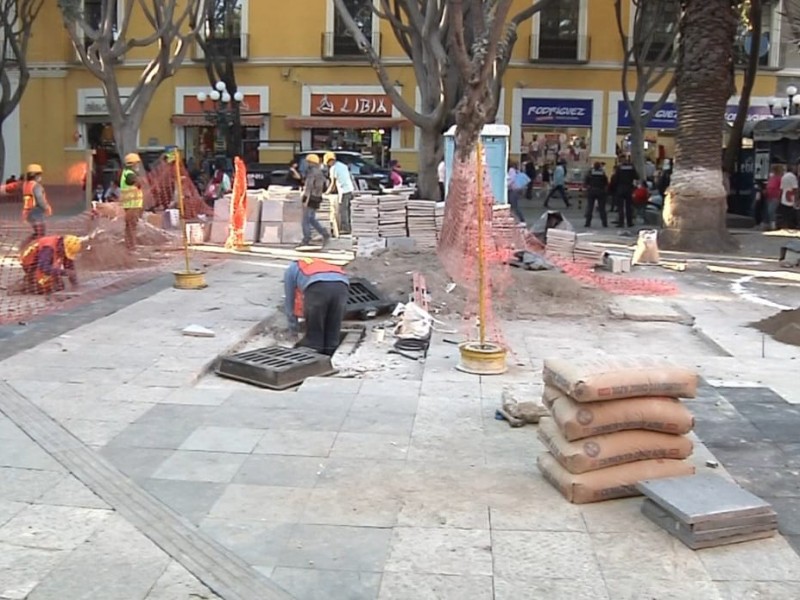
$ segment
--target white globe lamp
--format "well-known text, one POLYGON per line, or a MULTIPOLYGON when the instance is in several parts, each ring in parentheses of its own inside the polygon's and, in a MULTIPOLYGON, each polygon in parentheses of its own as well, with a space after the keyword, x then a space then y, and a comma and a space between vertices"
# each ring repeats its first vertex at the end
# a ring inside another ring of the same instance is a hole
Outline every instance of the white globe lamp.
POLYGON ((213 90, 209 95, 210 98, 215 102, 219 100, 221 95, 220 94, 217 90, 213 90))
POLYGON ((208 95, 204 92, 199 92, 196 96, 197 100, 201 103, 204 103, 207 99, 208 95))
POLYGON ((229 93, 228 92, 224 92, 222 95, 222 101, 225 103, 229 103, 231 99, 231 97, 229 93))
POLYGON ((218 81, 215 86, 215 89, 221 93, 225 91, 226 89, 226 84, 222 81, 218 81))
POLYGON ((241 91, 236 91, 233 97, 234 99, 237 103, 241 103, 244 99, 244 95, 241 91))

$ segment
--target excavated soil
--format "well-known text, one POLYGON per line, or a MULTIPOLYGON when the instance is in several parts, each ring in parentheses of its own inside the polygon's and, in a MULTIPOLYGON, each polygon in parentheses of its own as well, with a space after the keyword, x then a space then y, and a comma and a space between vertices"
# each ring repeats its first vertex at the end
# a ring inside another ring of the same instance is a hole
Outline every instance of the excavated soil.
POLYGON ((146 266, 148 262, 164 259, 164 252, 176 248, 179 241, 177 233, 165 231, 141 220, 137 229, 137 242, 139 246, 136 254, 129 253, 124 242, 124 222, 122 218, 108 219, 101 219, 85 244, 84 249, 75 261, 79 271, 101 271, 134 269, 146 266))
POLYGON ((752 324, 754 328, 772 337, 776 340, 791 345, 800 346, 800 308, 790 310, 785 310, 756 323, 752 324))
MULTIPOLYGON (((496 317, 506 320, 530 320, 543 316, 583 316, 606 313, 610 297, 603 291, 584 285, 557 271, 528 271, 504 266, 496 271, 501 287, 505 288, 494 300, 496 317)), ((418 250, 388 250, 368 258, 358 257, 345 268, 351 276, 362 277, 376 284, 379 289, 393 300, 406 302, 412 290, 412 275, 415 270, 424 275, 431 298, 432 312, 445 316, 461 316, 466 310, 474 314, 476 307, 471 306, 469 291, 458 285, 448 293, 447 289, 452 280, 446 273, 435 252, 418 250)))

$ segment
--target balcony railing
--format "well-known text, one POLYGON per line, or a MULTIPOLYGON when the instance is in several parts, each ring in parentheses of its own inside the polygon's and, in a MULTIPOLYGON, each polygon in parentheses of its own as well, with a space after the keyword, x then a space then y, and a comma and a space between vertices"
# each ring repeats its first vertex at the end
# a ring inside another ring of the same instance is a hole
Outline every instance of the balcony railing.
MULTIPOLYGON (((233 56, 234 60, 240 61, 247 60, 249 56, 249 34, 243 34, 230 38, 225 38, 215 37, 206 39, 205 44, 208 48, 209 52, 214 56, 225 57, 229 53, 233 56)), ((195 40, 192 49, 191 57, 193 61, 200 62, 205 60, 206 54, 200 41, 195 40)))
MULTIPOLYGON (((359 49, 355 39, 350 35, 337 32, 326 32, 322 34, 322 43, 321 54, 322 58, 330 60, 367 60, 367 56, 359 49)), ((370 34, 365 34, 378 54, 381 55, 381 36, 379 32, 373 32, 370 34)))
POLYGON ((590 59, 590 37, 586 36, 561 37, 539 36, 531 36, 530 55, 532 62, 571 63, 587 63, 590 59))

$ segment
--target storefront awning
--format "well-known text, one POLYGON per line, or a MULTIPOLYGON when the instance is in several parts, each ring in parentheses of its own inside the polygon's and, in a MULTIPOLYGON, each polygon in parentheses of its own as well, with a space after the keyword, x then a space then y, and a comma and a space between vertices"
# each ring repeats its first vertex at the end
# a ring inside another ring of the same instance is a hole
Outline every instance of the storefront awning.
POLYGON ((288 116, 284 118, 284 123, 286 127, 296 129, 372 129, 391 128, 401 126, 408 124, 408 120, 403 118, 371 117, 367 116, 360 117, 321 116, 288 116))
POLYGON ((792 140, 796 140, 800 139, 800 117, 796 116, 768 119, 759 120, 752 124, 745 124, 744 137, 750 137, 755 141, 762 141, 766 142, 779 141, 785 139, 792 140))
MULTIPOLYGON (((214 125, 205 115, 181 114, 174 114, 171 119, 172 125, 187 127, 206 127, 214 125)), ((267 114, 248 115, 240 115, 241 125, 247 127, 262 127, 267 114)))

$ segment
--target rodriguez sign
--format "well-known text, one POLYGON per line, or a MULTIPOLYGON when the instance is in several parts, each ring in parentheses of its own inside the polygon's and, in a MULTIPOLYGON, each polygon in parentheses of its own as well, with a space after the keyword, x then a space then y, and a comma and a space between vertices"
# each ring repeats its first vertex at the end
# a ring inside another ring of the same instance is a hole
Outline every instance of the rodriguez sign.
POLYGON ((593 100, 557 99, 531 98, 523 98, 522 103, 522 125, 531 125, 559 126, 570 127, 592 127, 593 105, 593 100))

